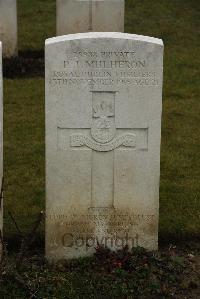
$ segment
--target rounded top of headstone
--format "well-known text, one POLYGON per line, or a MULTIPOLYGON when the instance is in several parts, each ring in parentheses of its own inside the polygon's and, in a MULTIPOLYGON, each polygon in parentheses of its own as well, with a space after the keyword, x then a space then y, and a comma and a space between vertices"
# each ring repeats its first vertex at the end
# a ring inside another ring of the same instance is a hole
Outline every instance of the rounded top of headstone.
POLYGON ((141 41, 158 45, 163 46, 163 41, 160 39, 152 37, 140 35, 124 33, 114 32, 86 32, 88 33, 84 33, 70 34, 61 36, 50 38, 45 41, 45 45, 48 45, 66 41, 76 40, 83 39, 97 39, 106 38, 130 40, 137 41, 141 41))

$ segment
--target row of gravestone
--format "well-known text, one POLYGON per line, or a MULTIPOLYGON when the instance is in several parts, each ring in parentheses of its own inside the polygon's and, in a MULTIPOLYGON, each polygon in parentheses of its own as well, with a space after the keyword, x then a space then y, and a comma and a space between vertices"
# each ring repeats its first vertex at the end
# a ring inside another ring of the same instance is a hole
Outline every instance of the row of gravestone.
POLYGON ((52 261, 64 258, 71 258, 90 255, 94 252, 96 246, 105 246, 115 251, 123 247, 141 246, 150 249, 157 249, 158 239, 160 154, 162 96, 163 44, 160 39, 136 35, 112 32, 90 32, 67 35, 48 39, 45 45, 45 108, 46 130, 45 135, 46 157, 46 226, 45 233, 47 258, 52 261))
MULTIPOLYGON (((103 1, 95 0, 56 0, 57 8, 57 35, 59 36, 65 34, 92 31, 98 31, 102 32, 109 31, 124 32, 124 0, 107 0, 103 1)), ((6 57, 17 56, 17 0, 0 0, 0 39, 3 43, 3 55, 6 57)))

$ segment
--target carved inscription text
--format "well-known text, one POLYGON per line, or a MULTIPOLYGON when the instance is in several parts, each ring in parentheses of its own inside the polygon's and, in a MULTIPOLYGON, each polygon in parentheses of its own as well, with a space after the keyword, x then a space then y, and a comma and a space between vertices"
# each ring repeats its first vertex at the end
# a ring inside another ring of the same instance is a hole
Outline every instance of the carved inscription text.
POLYGON ((138 86, 156 86, 160 83, 156 75, 156 72, 151 67, 146 59, 139 57, 139 49, 134 49, 136 50, 118 51, 79 51, 71 53, 66 53, 66 58, 62 63, 59 70, 54 70, 49 81, 51 87, 59 87, 66 86, 83 84, 87 83, 92 89, 94 85, 102 86, 125 85, 131 84, 138 86))

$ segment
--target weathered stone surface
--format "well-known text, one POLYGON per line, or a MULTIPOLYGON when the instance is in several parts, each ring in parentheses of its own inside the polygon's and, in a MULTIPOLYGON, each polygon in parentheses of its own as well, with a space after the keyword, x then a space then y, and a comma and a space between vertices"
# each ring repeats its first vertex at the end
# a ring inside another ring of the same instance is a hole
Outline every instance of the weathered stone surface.
POLYGON ((74 33, 93 31, 100 32, 124 32, 124 0, 57 0, 57 36, 62 35, 74 33))
POLYGON ((149 249, 156 249, 158 237, 158 222, 161 126, 162 94, 163 44, 161 40, 149 37, 119 33, 83 33, 50 39, 46 41, 46 217, 46 254, 49 259, 72 258, 91 254, 98 243, 105 245, 114 250, 126 245, 130 247, 139 245, 149 249))
POLYGON ((0 0, 0 40, 2 41, 3 47, 3 56, 7 57, 16 56, 17 54, 17 5, 16 0, 0 0))
POLYGON ((3 205, 2 192, 1 192, 3 185, 2 187, 3 175, 3 89, 2 70, 2 45, 0 41, 0 258, 1 260, 2 253, 3 243, 2 245, 3 231, 3 205))

